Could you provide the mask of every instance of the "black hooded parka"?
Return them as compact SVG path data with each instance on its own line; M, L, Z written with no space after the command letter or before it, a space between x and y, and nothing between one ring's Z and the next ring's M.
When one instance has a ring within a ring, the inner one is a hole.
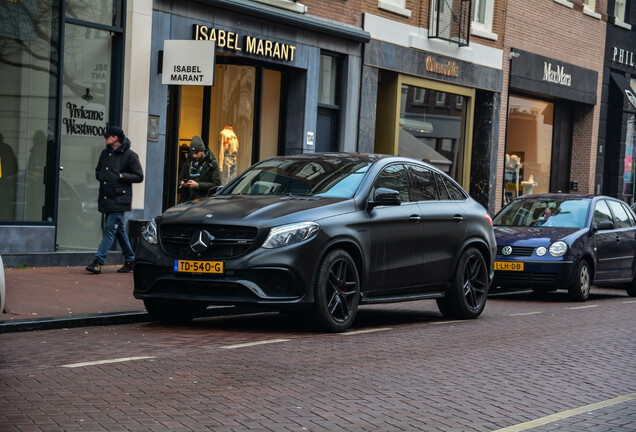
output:
M109 213L130 211L132 200L132 184L142 182L144 177L142 168L138 156L134 151L130 149L131 143L127 137L125 137L118 148L114 150L109 146L104 149L101 154L95 171L96 177L100 184L98 202L98 208L101 213Z

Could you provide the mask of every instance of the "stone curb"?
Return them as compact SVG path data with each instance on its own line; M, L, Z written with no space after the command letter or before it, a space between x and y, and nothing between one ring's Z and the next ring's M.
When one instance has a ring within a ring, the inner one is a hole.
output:
M133 311L131 312L105 313L99 314L90 314L66 318L54 318L29 319L10 321L0 321L0 334L4 333L47 330L96 326L115 325L149 322L155 321L146 311ZM210 317L241 314L253 312L253 310L231 306L218 306L214 307L209 307L201 317Z

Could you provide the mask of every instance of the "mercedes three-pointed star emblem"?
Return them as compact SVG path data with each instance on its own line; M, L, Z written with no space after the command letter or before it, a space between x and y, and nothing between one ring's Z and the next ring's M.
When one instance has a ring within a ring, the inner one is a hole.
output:
M214 236L209 233L208 231L204 230L197 230L193 235L190 240L190 247L193 251L197 253L201 253L205 251L210 245L214 239Z

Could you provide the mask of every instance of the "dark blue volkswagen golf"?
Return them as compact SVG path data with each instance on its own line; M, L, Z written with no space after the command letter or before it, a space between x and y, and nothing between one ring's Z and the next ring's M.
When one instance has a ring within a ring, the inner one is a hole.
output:
M495 276L492 286L494 292L499 288L531 288L536 291L553 291L559 289L567 289L572 299L578 301L587 301L591 286L624 286L630 296L636 296L635 270L636 266L636 217L631 209L622 201L605 196L562 194L524 195L512 201L498 213L494 220L497 249L495 265Z

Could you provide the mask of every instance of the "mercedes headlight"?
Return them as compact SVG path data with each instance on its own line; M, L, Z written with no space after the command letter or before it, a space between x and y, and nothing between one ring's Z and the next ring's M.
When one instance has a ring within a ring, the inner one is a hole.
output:
M279 226L271 229L269 235L261 247L272 249L303 242L315 236L319 230L319 225L313 222L304 222L295 224Z
M567 249L567 244L562 241L558 241L553 243L552 243L549 248L549 253L554 257L558 257L562 256L566 253Z
M158 243L157 228L155 218L154 218L144 226L142 230L142 237L150 244L154 245Z

